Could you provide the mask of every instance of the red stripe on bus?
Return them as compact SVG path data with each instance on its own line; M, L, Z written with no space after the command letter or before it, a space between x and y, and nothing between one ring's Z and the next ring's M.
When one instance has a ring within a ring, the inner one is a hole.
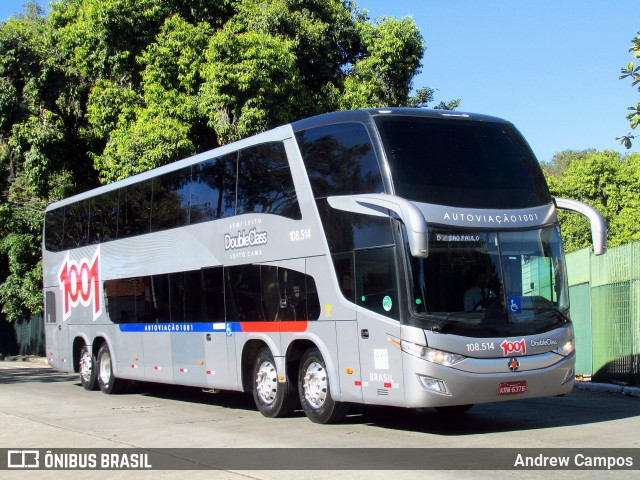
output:
M302 321L285 321L263 322L240 322L240 325L243 332L252 333L282 333L305 332L307 329L308 321L304 320Z

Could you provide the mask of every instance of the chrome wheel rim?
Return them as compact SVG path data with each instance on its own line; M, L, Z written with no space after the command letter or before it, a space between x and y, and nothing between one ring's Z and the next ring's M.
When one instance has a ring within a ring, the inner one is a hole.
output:
M258 370L255 381L256 383L256 391L261 402L267 405L271 405L276 400L277 392L277 373L273 364L268 361L263 361Z
M107 385L109 383L111 375L111 359L109 354L105 353L100 358L99 374L103 384Z
M93 365L92 367L92 358L88 351L84 350L82 355L80 359L79 366L80 374L84 383L88 383L91 377Z
M315 409L320 409L324 404L327 398L328 392L328 385L326 372L324 367L319 362L313 362L307 367L303 381L304 395L308 404Z

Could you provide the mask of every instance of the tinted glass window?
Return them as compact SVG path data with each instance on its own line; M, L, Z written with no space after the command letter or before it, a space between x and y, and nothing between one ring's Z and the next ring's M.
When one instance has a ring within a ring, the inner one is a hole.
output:
M276 266L245 265L225 268L227 283L227 321L279 321L316 320L320 314L320 305L315 282L312 277L300 272Z
M245 149L240 152L238 167L237 200L237 214L250 213L270 213L300 220L301 215L291 173L283 144L278 142L258 145Z
M89 223L89 204L86 200L68 205L65 208L64 239L63 245L65 249L70 249L80 247L87 244Z
M265 319L262 310L262 291L260 275L260 266L256 265L244 265L242 266L230 267L225 269L227 294L226 297L226 307L227 320L235 322L242 321L261 321Z
M354 260L354 256L353 252L347 252L333 255L332 258L339 286L344 297L353 303L355 300L355 283Z
M46 212L45 219L45 248L50 251L59 251L63 250L64 217L64 207Z
M150 285L150 277L141 278L133 278L108 280L104 282L105 295L107 302L107 312L112 322L117 323L139 323L149 321L149 318L145 318L145 287Z
M331 208L326 200L318 200L317 204L331 253L338 253L350 251L354 249L368 248L378 246L393 244L391 220L388 218L357 214L338 210Z
M137 235L149 233L150 229L150 223L152 199L152 181L149 180L130 185L121 189L119 214L118 221L118 238L125 238Z
M315 282L313 278L300 272L275 266L245 265L225 269L218 267L201 270L123 279L108 280L103 282L109 318L115 323L169 323L225 321L225 287L226 291L226 321L276 321L317 320L320 314L320 305Z
M45 323L56 323L56 310L55 293L52 291L45 291Z
M355 251L356 271L356 300L358 304L372 311L394 318L399 318L399 300L397 292L397 287L395 267L395 249L391 247L376 249Z
M224 302L224 292L223 271L222 267L202 269L202 292L204 296L203 301L206 314L203 318L215 321L223 321L225 317Z
M183 272L173 273L169 275L169 293L170 301L171 321L174 323L205 320L201 318L202 292L201 286L202 282L201 272L195 271Z
M364 193L379 193L384 192L380 171L371 141L364 125L357 123L347 123L325 126L311 129L297 133L296 136L315 198L321 198L333 195L342 195Z
M93 198L89 200L90 204L90 212L89 233L88 244L94 244L117 239L119 196L119 189Z
M190 223L193 224L225 217L233 216L235 212L236 178L236 172L237 152L219 158L215 158L193 166L193 173L191 183L191 208Z
M551 203L547 186L538 162L522 137L511 125L499 123L393 116L375 118L386 153L396 194L407 199L434 204L476 208L524 208Z
M158 231L183 226L188 223L190 195L191 167L187 168L165 174L153 179L153 197L151 223L151 231Z

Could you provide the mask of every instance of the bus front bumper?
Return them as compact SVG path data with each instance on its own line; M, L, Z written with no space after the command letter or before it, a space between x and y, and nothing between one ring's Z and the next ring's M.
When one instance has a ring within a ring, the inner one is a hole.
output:
M436 364L405 354L403 360L405 370L406 406L412 408L435 407L473 404L562 395L572 392L574 384L575 352L568 356L560 359L557 363L543 368L522 371L516 370L496 373L482 373L465 371L461 369ZM500 359L507 367L510 358Z

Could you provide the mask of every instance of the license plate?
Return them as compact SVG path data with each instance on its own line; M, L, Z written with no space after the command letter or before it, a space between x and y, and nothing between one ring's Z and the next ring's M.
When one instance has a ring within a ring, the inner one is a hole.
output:
M521 394L526 392L526 381L520 381L516 382L509 382L501 383L498 388L497 393L499 395L510 395Z

